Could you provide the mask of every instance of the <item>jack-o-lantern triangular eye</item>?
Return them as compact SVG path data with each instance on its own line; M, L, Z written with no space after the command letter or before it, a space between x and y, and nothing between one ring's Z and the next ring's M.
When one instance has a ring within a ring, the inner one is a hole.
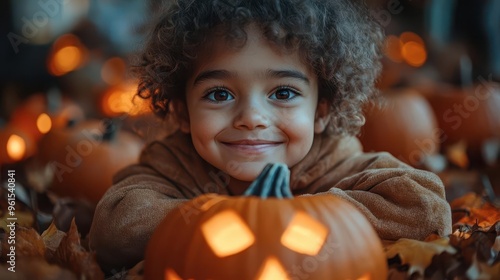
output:
M218 257L224 257L238 253L251 246L254 242L255 238L252 232L239 215L234 210L226 210L215 215L201 225L201 229L204 237L210 247Z
M281 243L286 247L296 252L309 255L317 255L325 242L329 230L322 224L305 213L301 211L295 214L286 230L281 237Z
M183 280L173 269L169 268L168 267L165 271L164 280ZM194 280L191 278L187 279L184 280Z
M289 279L285 270L282 266L277 258L273 256L270 256L264 261L261 269L260 270L256 279L259 280L285 280Z

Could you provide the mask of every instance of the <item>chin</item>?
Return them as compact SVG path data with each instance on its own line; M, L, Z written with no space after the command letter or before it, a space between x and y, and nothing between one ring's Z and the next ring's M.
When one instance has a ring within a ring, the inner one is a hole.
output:
M233 164L228 164L226 171L229 175L235 179L242 181L251 182L255 180L262 171L267 163L257 162L238 162Z

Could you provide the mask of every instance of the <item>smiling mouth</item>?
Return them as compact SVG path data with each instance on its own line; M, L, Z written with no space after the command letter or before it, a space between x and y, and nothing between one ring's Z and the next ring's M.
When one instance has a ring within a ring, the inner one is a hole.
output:
M221 143L230 148L236 150L244 152L255 153L261 153L273 148L274 148L284 143L282 142L277 141L259 140L237 140L239 141L221 142Z

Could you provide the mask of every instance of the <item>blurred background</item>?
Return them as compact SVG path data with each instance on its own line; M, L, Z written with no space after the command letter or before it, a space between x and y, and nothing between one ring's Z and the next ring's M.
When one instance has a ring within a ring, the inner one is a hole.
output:
M53 213L54 203L65 204L51 196L47 198L41 195L52 191L60 198L67 197L89 201L91 209L110 185L112 174L122 167L135 161L144 144L165 134L170 128L152 116L146 103L132 98L138 85L128 71L132 57L144 38L145 26L161 2L150 0L5 0L0 2L1 39L0 44L0 159L2 184L7 180L7 170L16 170L19 197L30 209L51 205L45 212ZM377 85L383 98L366 106L366 125L358 135L367 151L387 151L414 167L430 170L440 175L447 188L447 195L450 200L470 190L485 194L494 201L499 188L500 121L500 0L368 0L372 15L386 31L382 72ZM43 198L52 202L43 204ZM26 188L21 195L21 185ZM41 224L44 217L37 217Z

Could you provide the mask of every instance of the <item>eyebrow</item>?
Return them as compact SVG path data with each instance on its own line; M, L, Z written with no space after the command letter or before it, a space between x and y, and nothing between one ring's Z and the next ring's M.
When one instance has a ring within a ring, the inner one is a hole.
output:
M266 72L267 76L281 78L292 78L301 80L307 84L309 85L310 81L305 74L299 71L293 70L276 70L268 69Z
M208 70L204 71L197 75L193 82L193 86L206 80L215 79L226 79L231 78L236 76L236 74L225 70ZM277 70L267 69L265 72L265 76L269 77L282 78L291 78L298 79L304 82L308 85L310 84L310 81L305 74L299 71L295 70Z
M236 75L228 71L224 70L208 70L202 72L194 79L193 84L194 85L195 85L202 82L206 80L215 79L227 79L232 77Z

